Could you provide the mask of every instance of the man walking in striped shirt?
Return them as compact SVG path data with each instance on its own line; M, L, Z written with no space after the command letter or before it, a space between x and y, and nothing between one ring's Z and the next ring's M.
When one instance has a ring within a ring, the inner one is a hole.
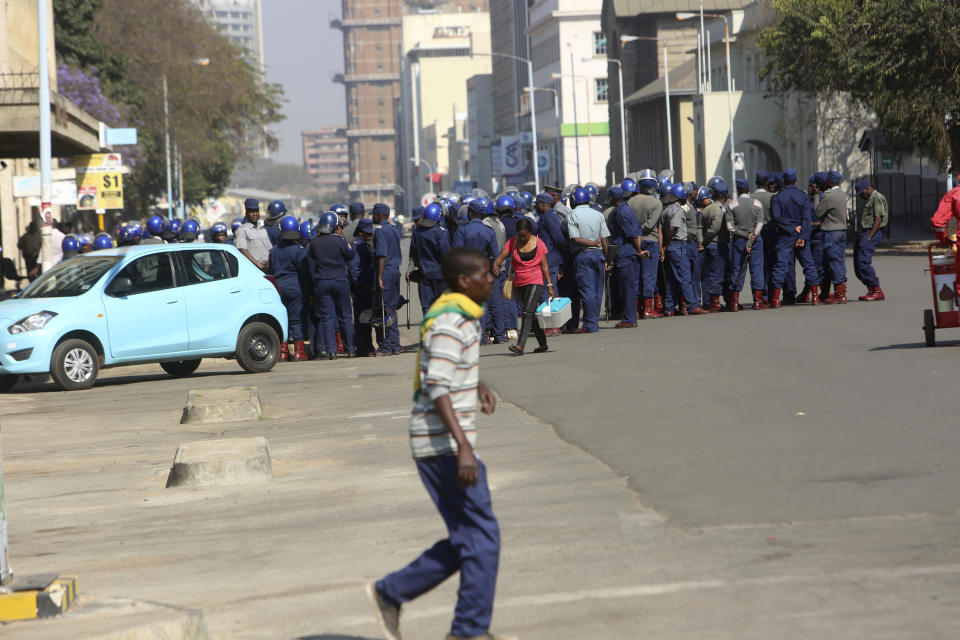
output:
M433 303L420 326L421 341L414 381L415 401L409 424L410 444L419 474L447 527L449 537L440 541L404 568L365 587L383 635L388 640L400 640L399 619L401 605L424 594L458 571L461 575L454 620L447 640L508 640L489 633L498 566L500 541L498 523L493 513L484 464L473 454L476 437L475 419L478 401L485 415L495 411L495 396L479 379L480 321L494 285L488 257L474 248L458 247L446 252L441 266L448 289Z

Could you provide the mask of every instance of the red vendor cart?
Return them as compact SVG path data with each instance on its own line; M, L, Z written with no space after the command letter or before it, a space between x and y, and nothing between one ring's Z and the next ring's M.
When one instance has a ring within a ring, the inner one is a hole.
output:
M960 271L960 262L956 258L957 246L955 242L939 242L928 245L929 268L933 297L933 309L925 309L923 327L926 347L935 347L935 331L938 329L960 327L960 306L958 302L957 282Z

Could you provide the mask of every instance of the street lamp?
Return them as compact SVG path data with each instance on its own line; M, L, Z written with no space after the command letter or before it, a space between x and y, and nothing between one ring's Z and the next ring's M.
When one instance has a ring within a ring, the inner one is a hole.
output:
M736 176L734 142L734 130L733 109L731 64L730 57L730 36L729 21L726 15L722 14L705 14L701 12L702 17L719 18L724 19L725 35L726 65L727 85L728 102L729 136L731 170L732 180L730 184L734 185L736 181ZM697 17L697 13L678 12L675 17L679 20L684 20Z
M585 93L587 102L588 146L588 162L589 172L592 178L593 174L592 155L592 123L590 111L589 96L589 82L590 78L582 75L554 73L550 75L553 79L570 78L574 80L583 80L585 83ZM577 182L580 183L579 159L579 149L577 149L577 174L578 178ZM579 129L575 115L575 128ZM579 147L579 137L577 134L577 147ZM575 93L574 96L574 110L576 104Z
M502 53L477 53L472 50L472 38L470 53L471 57L475 55L494 57L503 57L526 63L528 74L528 87L531 91L531 102L530 106L531 122L532 159L535 187L535 191L539 193L540 189L538 154L538 145L536 121L536 111L532 91L535 87L533 82L533 64L531 60L510 54Z
M545 87L535 87L533 91L543 91L552 92L554 99L554 113L555 117L557 146L555 156L555 166L557 174L557 180L562 182L562 167L560 159L560 151L562 147L561 126L559 110L559 92L553 88ZM525 89L528 93L531 89L527 87ZM531 105L535 104L531 96Z
M419 170L419 164L421 163L426 164L429 174L428 172L431 192L433 188L433 177L434 173L432 165L425 159L421 157L418 162L416 158L409 158L410 162L414 163Z
M624 177L628 172L625 129L625 111L624 98L623 79L622 62L618 59L607 57L607 61L616 63L618 66L619 90L620 98L619 104L621 136L622 164L622 170ZM585 57L581 59L585 63L593 60L593 58Z
M664 59L664 77L665 99L668 151L668 166L673 171L672 127L672 123L670 99L669 71L668 62L668 53L666 45L663 49ZM621 45L638 40L658 41L658 37L629 36L625 35L620 38Z

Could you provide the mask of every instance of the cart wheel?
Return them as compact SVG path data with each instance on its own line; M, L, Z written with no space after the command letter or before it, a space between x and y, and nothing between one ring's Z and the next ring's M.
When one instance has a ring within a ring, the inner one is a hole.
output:
M935 346L935 330L934 315L932 309L924 309L924 325L923 327L924 331L925 343L927 347L931 347Z

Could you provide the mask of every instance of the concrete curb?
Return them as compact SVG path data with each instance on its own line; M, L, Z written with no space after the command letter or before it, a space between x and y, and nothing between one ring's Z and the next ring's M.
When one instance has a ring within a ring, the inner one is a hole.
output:
M76 576L59 576L55 574L15 577L10 587L11 592L0 594L0 622L7 622L57 616L67 611L77 599L78 581Z
M217 486L264 482L272 479L272 470L269 445L264 437L211 440L180 444L177 450L174 462L167 480L166 487L187 486Z
M190 390L181 420L181 424L196 423L204 424L209 423L235 422L256 420L262 417L263 413L262 405L257 387L230 387L219 389L212 389Z
M70 638L74 640L210 640L202 611L182 608L157 603L105 596L84 596L73 610L62 616L46 620L16 622L4 626L2 634L15 637L19 640L46 640L50 638Z

